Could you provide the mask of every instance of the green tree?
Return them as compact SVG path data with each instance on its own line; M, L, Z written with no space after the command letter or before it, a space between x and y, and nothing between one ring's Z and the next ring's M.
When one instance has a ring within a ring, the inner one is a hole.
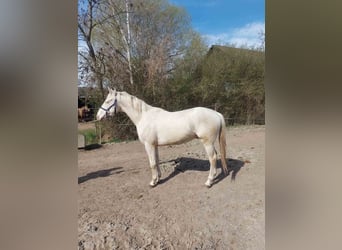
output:
M196 91L197 83L200 77L198 69L199 66L203 61L208 50L207 46L204 41L202 37L196 32L192 32L188 37L189 43L185 51L184 56L178 59L176 63L176 67L172 78L169 82L170 87L169 88L172 98L171 97L172 103L168 104L171 109L176 110L192 107L199 103L198 100L198 91Z
M205 59L200 66L200 79L198 84L197 93L201 98L200 102L205 106L217 109L221 112L225 114L226 117L242 123L250 124L255 123L257 119L263 119L264 115L264 53L259 51L221 46L213 46L209 51Z

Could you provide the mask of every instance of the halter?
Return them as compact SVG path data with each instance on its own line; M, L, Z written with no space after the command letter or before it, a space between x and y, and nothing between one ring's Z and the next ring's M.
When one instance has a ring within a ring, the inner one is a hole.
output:
M114 107L114 113L116 114L117 103L117 99L115 97L114 103L107 108L107 109L102 107L102 106L99 108L105 111L106 112L106 116L107 116L111 108Z

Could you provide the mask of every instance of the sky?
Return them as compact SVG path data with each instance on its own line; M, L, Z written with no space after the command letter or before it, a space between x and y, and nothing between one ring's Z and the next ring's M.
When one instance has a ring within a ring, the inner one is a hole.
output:
M216 44L233 44L236 46L259 46L261 42L260 37L260 33L265 31L265 0L170 0L169 2L177 6L184 7L191 17L192 23L192 27L204 37L209 46Z

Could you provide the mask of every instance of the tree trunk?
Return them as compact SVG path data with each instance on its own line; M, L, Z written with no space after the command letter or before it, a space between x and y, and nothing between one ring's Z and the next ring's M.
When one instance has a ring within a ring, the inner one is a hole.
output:
M133 85L133 77L131 61L130 47L131 45L131 34L130 30L129 13L129 5L128 0L125 1L126 5L126 18L127 34L127 38L126 42L127 48L127 54L128 66L129 70L130 84Z

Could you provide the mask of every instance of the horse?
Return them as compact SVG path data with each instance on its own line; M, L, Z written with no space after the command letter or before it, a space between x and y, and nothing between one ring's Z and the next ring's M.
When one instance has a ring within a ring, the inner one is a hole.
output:
M125 112L136 126L139 141L145 146L146 153L147 153L152 174L152 179L150 183L151 188L157 185L161 177L161 173L159 165L159 159L158 146L161 146L184 143L194 139L199 139L203 144L209 159L210 167L208 178L204 185L211 187L217 174L216 166L217 154L214 144L218 137L219 142L223 174L228 175L228 170L226 162L226 130L225 121L223 115L209 108L199 107L192 108L175 112L170 112L160 108L151 106L138 98L125 92L121 92L108 88L109 93L97 112L96 119L101 120L108 116L112 116L118 112Z
M86 115L90 110L86 104L85 106L84 106L80 108L78 108L78 121L84 121L84 120L86 116Z

